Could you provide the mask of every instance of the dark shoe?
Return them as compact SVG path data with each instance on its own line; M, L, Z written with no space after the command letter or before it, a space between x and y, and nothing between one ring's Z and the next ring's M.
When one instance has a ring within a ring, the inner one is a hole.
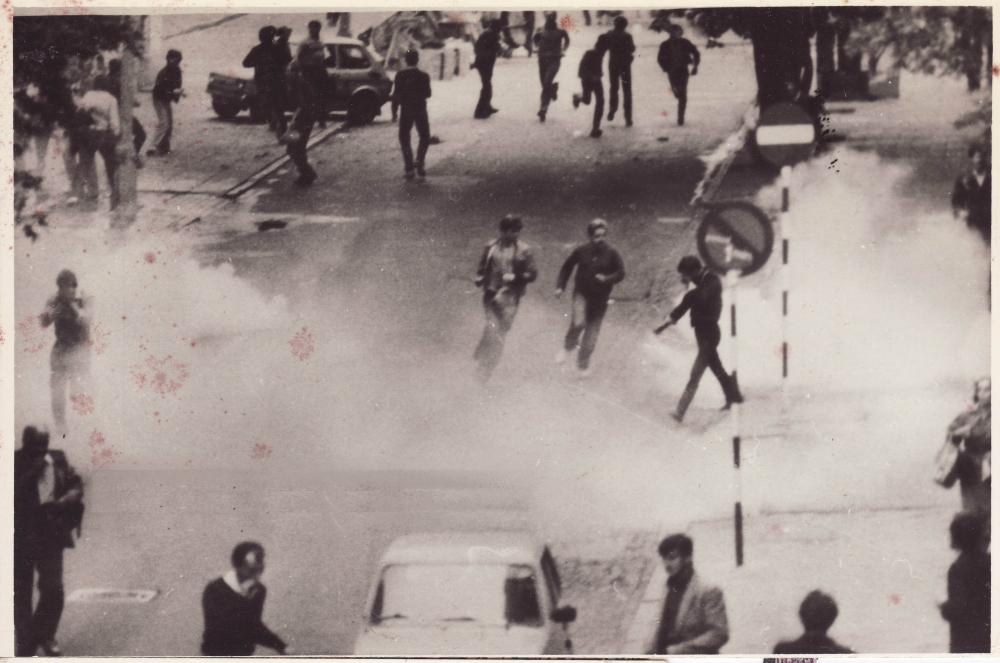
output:
M313 184L313 182L317 179L317 175L314 173L307 175L301 175L292 183L296 186L301 187L307 187Z
M626 127L632 127L633 125L633 123L631 119L626 119Z
M578 94L573 94L572 98L572 102L574 109L578 108L581 102L581 96Z
M499 109L494 108L490 108L489 113L489 115L491 115L499 112Z
M615 113L612 111L611 113L610 111L607 117L607 121L610 122L614 120Z
M426 178L426 172L423 164L419 162L416 166L416 173L418 177L422 178Z
M673 420L679 424L683 423L683 416L679 414L676 412L672 412L671 411L670 416Z
M543 108L543 110L539 110L537 114L539 118L540 122L544 123L546 118L546 112Z
M55 657L60 657L63 653L57 641L53 638L41 643L40 645L46 656Z
M480 119L478 120L488 119L492 115L491 114L487 112L488 113L475 113L474 115L474 119Z
M603 132L601 129L597 128L598 129L593 129L591 133L590 132L590 137L595 138L599 138L602 136Z
M409 180L413 180L415 175L414 170L411 168L406 168L404 174L405 179Z

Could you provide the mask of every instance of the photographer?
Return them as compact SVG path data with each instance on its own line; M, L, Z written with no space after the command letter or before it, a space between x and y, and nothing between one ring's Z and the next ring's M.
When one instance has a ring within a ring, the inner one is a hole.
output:
M47 303L44 312L39 316L42 328L54 325L56 340L51 352L51 392L53 419L57 434L66 435L66 420L65 416L67 389L71 382L74 390L71 395L81 394L83 385L89 376L89 362L90 322L87 316L89 308L87 299L77 295L77 279L72 271L65 269L58 274L56 281L58 291Z

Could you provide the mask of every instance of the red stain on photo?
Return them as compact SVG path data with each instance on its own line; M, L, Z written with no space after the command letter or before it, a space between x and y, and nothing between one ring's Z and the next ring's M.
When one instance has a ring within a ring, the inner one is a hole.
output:
M992 67L992 73L994 77L996 77L1000 76L1000 65L996 64L995 63Z
M297 357L301 361L303 361L313 354L315 347L314 338L307 327L303 327L289 342L293 356Z
M46 330L42 327L40 316L32 315L17 323L16 328L18 337L22 351L32 354L38 353L48 345Z
M113 446L108 444L103 434L96 429L91 433L88 444L91 451L91 462L94 467L105 467L112 464L120 454Z
M575 31L576 29L575 23L572 17L568 15L565 15L560 18L559 23L560 27L564 30L569 31Z
M76 413L82 416L92 414L94 410L94 403L93 398L86 394L74 394L70 396L73 409Z
M163 397L176 392L183 386L189 375L187 366L168 355L161 359L149 354L144 363L133 367L131 371L134 382L140 389L149 388Z
M102 327L100 323L97 323L91 327L90 334L90 338L87 343L90 348L98 355L102 354L107 349L109 333Z
M253 459L265 459L270 457L273 450L270 445L263 443L256 443L253 448L252 454L251 455Z
M157 259L156 254L151 251L144 254L144 261L149 264L155 263Z
M780 535L787 533L785 526L779 523L773 523L769 526L769 530L771 534Z
M893 594L889 596L889 602L893 605L898 605L902 603L902 597L897 594Z

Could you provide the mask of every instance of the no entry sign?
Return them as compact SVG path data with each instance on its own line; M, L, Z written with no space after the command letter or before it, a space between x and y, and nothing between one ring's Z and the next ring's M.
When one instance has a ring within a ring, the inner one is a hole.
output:
M780 103L767 107L761 114L760 121L755 133L755 140L761 156L769 162L779 167L794 164L811 156L816 138L816 132L812 117L800 106L792 103Z
M701 256L709 268L718 273L724 274L734 270L744 276L754 273L765 264L773 249L774 235L770 220L764 212L753 205L743 202L728 202L713 206L703 220L697 231L697 246Z

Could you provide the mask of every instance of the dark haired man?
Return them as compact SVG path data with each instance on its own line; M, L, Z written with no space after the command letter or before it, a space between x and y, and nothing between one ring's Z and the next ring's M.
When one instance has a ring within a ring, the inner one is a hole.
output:
M991 558L987 551L989 543L986 533L986 522L982 513L962 512L955 516L950 526L951 544L960 554L947 572L947 601L940 605L941 616L950 623L950 653L990 653L991 613Z
M307 25L308 37L300 43L296 56L302 73L309 83L314 91L311 101L311 115L314 121L318 123L320 128L325 128L327 112L326 97L328 93L329 83L328 73L326 67L326 47L320 36L322 25L318 20L312 20Z
M483 303L486 319L484 330L474 355L478 365L478 377L483 382L487 381L500 360L506 335L510 329L527 286L537 278L537 270L530 247L518 239L523 224L519 216L507 215L499 223L499 237L487 244L480 258L475 284L483 289Z
M685 534L674 534L663 539L657 548L667 574L667 592L660 620L653 643L646 651L649 655L718 654L720 649L729 639L728 621L723 594L720 589L706 582L695 573L693 565L693 541Z
M153 148L147 152L147 156L163 156L171 152L171 145L173 122L173 114L172 103L177 103L183 94L182 87L182 73L179 65L182 60L182 52L170 48L166 55L166 64L157 74L152 92L153 104L157 119L157 125L153 143Z
M700 59L700 55L696 47L688 40L683 37L683 29L678 25L674 24L670 26L670 37L660 44L658 55L658 63L663 71L667 73L672 93L678 101L678 115L677 122L678 126L684 126L687 101L687 89L689 77L697 75Z
M492 106L492 78L496 60L502 49L500 42L500 21L495 19L489 23L476 41L474 47L475 59L471 67L477 70L481 79L481 89L474 115L474 119L486 119L499 110Z
M743 403L743 398L735 379L723 367L717 351L721 338L719 323L722 309L722 286L719 277L703 266L697 257L689 255L682 258L678 265L681 280L686 286L693 283L695 287L687 292L680 303L670 314L668 320L654 330L657 335L676 323L689 311L698 347L698 352L692 368L689 380L672 417L681 423L696 392L705 369L709 367L719 382L726 399L725 410L735 403Z
M47 301L45 309L40 316L40 324L44 328L54 324L55 342L50 355L51 376L50 389L53 420L57 434L66 435L66 413L67 388L80 390L89 376L89 362L90 322L87 309L87 300L77 294L78 283L75 274L66 268L56 276L57 293ZM80 391L71 391L70 396L80 393Z
M391 98L393 120L399 112L399 139L404 160L404 174L407 180L414 178L414 168L418 177L425 178L424 163L430 140L429 120L427 110L427 99L431 97L431 85L429 75L418 68L419 52L415 50L408 50L404 57L407 66L396 75ZM411 144L411 131L415 124L419 139L415 164Z
M279 104L277 97L279 92L278 87L284 79L280 72L285 66L279 62L280 53L274 44L278 29L269 25L260 29L258 33L259 43L252 48L242 62L244 67L254 69L254 82L260 106L268 120L270 130L274 132L280 137L285 131L284 109Z
M988 247L991 241L991 178L989 164L989 153L984 145L973 145L969 147L970 170L956 180L952 193L951 200L953 212L956 218L964 220L968 227L979 232Z
M538 58L539 75L541 86L541 101L538 116L541 122L545 121L550 102L557 99L558 89L558 84L555 79L560 67L562 57L571 42L567 31L557 26L556 12L545 12L545 22L543 28L529 39L528 43L534 42L537 48Z
M633 60L635 49L634 39L626 30L628 23L627 17L619 15L614 18L614 28L606 33L605 37L609 53L609 85L610 89L608 121L612 121L619 106L619 85L622 89L624 114L627 128L632 126L632 109L631 64Z
M259 543L248 541L237 545L231 553L232 569L208 584L203 593L204 631L201 649L204 656L251 656L259 643L282 654L288 653L286 643L263 623L262 616L267 590L260 578L264 570L264 549Z
M573 94L572 101L574 108L578 108L581 103L589 106L592 95L594 99L594 112L590 137L595 138L600 138L603 132L600 128L604 106L604 97L602 77L602 65L604 53L606 49L606 40L603 34L597 41L593 49L587 50L582 57L578 70L578 75L581 81L581 94Z
M854 654L852 650L839 644L826 635L839 614L837 604L832 597L818 590L814 590L805 597L800 606L799 616L805 632L796 640L779 642L774 649L775 654L788 655L807 654L811 655L822 654Z

